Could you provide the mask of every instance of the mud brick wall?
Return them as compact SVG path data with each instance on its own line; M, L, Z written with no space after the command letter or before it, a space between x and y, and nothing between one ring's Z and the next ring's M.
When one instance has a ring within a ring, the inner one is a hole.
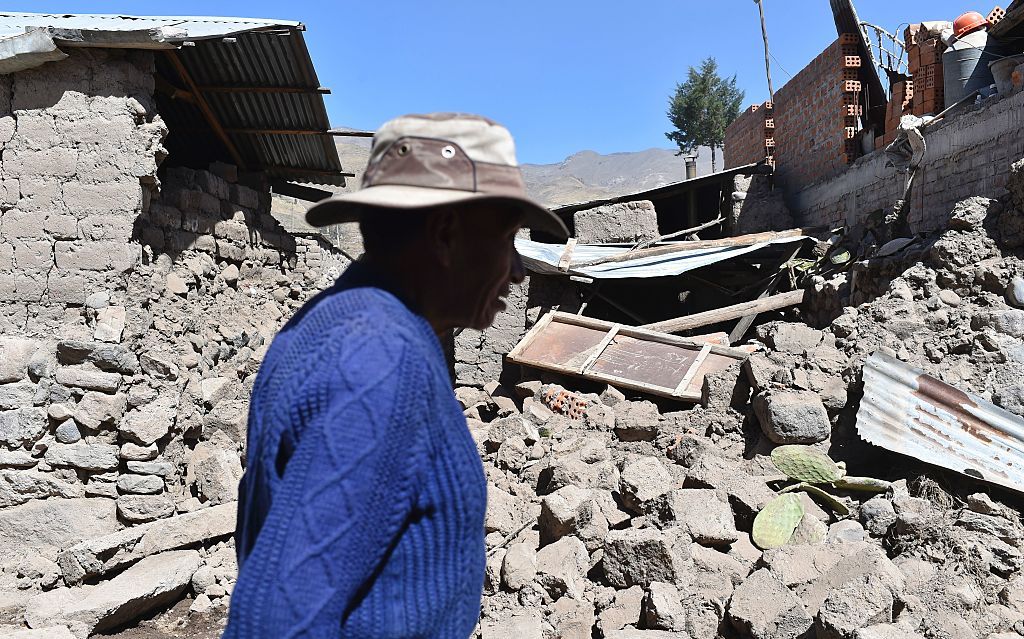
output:
M81 545L127 528L189 515L195 542L211 542L201 559L208 567L234 553L224 546L233 526L234 502L243 459L248 402L253 380L272 337L304 301L330 284L349 262L321 236L289 234L270 213L270 191L227 181L207 171L171 166L161 142L168 131L155 108L152 53L72 49L67 59L0 78L0 548L0 593L16 592L25 599L57 585L97 577L120 566L74 559L91 553ZM230 588L234 570L226 567L211 594L221 598ZM8 581L42 572L55 578L41 581L27 577L16 588Z
M1006 98L989 100L978 107L955 115L926 130L926 156L911 197L909 221L915 233L945 229L950 211L958 201L971 196L999 197L1006 186L1010 173L1010 164L1024 156L1024 92ZM850 224L862 221L873 212L889 209L903 194L906 176L887 166L884 153L873 153L857 161L848 171L832 179L790 194L789 203L799 225Z
M768 132L772 132L767 151L773 151L778 182L789 189L803 187L841 172L856 155L855 136L860 107L859 59L856 55L856 46L844 37L836 40L775 94ZM763 126L763 108L745 111L726 131L725 149L726 167L732 167L765 159L764 139L758 141L758 126Z

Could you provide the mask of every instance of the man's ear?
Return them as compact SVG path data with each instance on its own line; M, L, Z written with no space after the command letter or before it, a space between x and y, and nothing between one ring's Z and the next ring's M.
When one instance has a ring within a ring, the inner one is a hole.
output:
M459 217L456 209L445 207L431 212L427 222L427 234L430 250L434 253L435 257L442 266L449 267L453 264L454 251L458 243L459 227Z

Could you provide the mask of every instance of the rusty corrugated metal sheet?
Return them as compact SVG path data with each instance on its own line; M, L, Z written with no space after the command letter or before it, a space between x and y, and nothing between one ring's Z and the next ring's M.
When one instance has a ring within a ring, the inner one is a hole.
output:
M873 444L975 478L1024 492L1024 419L996 406L973 394L964 392L894 358L876 352L865 362L863 373L865 388L856 424L860 437Z

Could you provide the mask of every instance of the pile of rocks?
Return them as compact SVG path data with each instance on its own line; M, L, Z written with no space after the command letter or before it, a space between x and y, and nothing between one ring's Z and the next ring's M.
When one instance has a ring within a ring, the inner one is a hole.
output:
M756 328L756 351L742 367L706 377L702 404L689 409L625 396L610 386L597 395L572 391L581 382L555 377L508 386L457 389L483 459L489 483L486 592L478 637L485 639L512 637L609 638L707 637L860 639L1014 637L1024 633L1024 599L1021 546L1024 540L1018 496L863 444L855 433L864 358L882 350L1023 416L1024 314L1017 289L1023 287L1024 198L1000 201L973 198L955 207L947 233L921 238L893 256L856 265L856 289L845 283L834 292L858 300L821 331L804 324L772 322ZM808 444L846 462L852 473L880 477L893 483L884 495L837 493L850 514L844 517L802 493L806 533L780 548L763 551L751 543L752 520L783 484L768 454L779 444ZM1015 168L1015 184L1022 183L1023 163Z

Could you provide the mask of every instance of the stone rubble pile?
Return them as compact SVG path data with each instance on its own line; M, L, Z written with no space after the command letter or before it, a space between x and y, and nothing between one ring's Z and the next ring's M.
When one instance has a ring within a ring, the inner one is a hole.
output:
M582 381L553 375L511 386L460 387L456 392L482 456L489 484L488 555L480 638L655 639L662 637L784 639L1008 638L1024 635L1024 577L1021 573L1024 538L1019 495L866 445L855 435L863 361L880 349L1019 415L1024 415L1024 310L1017 289L1024 287L1024 162L1015 166L1010 195L1001 201L972 198L955 207L946 233L919 239L902 252L856 265L855 288L844 282L832 293L858 299L821 330L799 323L769 322L755 329L758 349L740 369L707 376L702 404L693 407L626 396L612 387L588 394ZM851 514L844 516L801 492L805 515L790 543L764 552L751 542L752 520L784 484L768 453L779 444L808 444L847 464L851 473L891 480L893 488L882 494L835 491Z

